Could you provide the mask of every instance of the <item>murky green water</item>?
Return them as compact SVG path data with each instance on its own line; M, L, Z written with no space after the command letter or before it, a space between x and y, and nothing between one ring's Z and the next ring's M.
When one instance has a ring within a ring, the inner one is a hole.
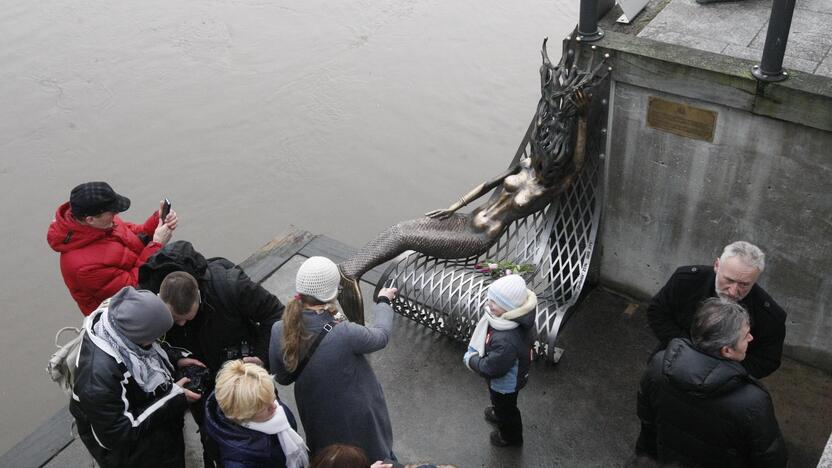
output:
M330 1L196 0L100 3L87 0L6 1L0 11L0 213L3 268L0 284L0 346L5 357L0 362L0 454L67 402L43 372L57 328L80 323L81 316L60 278L57 254L48 248L44 236L55 209L78 182L105 179L134 202L125 219L143 220L165 195L172 200L181 220L175 238L190 240L208 256L221 255L240 261L290 224L358 246L386 225L451 203L471 187L509 164L535 108L538 92L539 47L544 35L560 40L577 22L578 1L410 1L392 0Z

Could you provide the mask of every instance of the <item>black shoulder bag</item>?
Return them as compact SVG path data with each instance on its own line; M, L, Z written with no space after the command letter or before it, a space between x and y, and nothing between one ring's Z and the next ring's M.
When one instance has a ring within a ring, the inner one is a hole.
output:
M323 330L319 333L315 340L311 345L305 356L298 364L295 370L290 375L291 380L295 381L307 364L320 343L323 339L334 327L338 323L335 321L330 321L323 326Z

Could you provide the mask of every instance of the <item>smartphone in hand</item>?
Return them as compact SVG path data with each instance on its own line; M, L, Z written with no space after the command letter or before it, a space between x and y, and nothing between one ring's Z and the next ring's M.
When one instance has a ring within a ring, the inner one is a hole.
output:
M171 203L168 198L165 198L164 201L162 209L160 215L160 220L163 224L164 223L167 216L170 212L171 208Z

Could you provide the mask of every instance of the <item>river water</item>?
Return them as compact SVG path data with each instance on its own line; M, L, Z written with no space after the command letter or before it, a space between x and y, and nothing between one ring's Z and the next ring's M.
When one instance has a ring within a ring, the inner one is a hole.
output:
M145 220L163 195L171 199L181 221L174 238L191 240L206 256L224 256L238 262L291 224L359 247L386 225L450 204L474 185L503 169L513 156L535 108L539 92L540 43L545 35L553 38L552 58L558 58L560 41L577 22L577 0L474 1L404 0L287 1L283 0L203 0L120 2L81 0L5 0L0 13L0 205L1 310L0 343L0 454L8 449L68 401L43 372L57 328L80 324L81 315L61 280L57 254L46 245L45 232L57 206L67 199L71 187L86 180L106 180L134 202L123 218L133 221Z

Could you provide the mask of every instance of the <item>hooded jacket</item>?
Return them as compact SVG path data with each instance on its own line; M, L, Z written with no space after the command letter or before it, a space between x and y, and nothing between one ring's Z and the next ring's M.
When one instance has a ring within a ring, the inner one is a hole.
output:
M786 467L787 456L785 445L768 391L738 362L701 353L688 339L672 339L665 351L653 355L642 379L638 396L638 414L643 424L636 449L638 454L645 454L663 463L677 463L687 467Z
M64 281L83 314L88 315L99 306L101 302L113 295L125 286L136 286L138 282L138 269L147 259L163 246L157 242L152 241L145 245L138 235L142 234L152 238L159 221L158 214L154 212L142 225L129 223L116 216L110 229L99 229L79 223L72 215L68 201L57 209L55 217L48 229L47 241L51 248L60 253L60 267Z
M174 325L163 338L171 345L187 349L215 373L227 359L227 349L240 349L240 344L245 341L268 370L268 349L272 325L281 318L284 306L279 299L261 286L255 283L238 267L228 260L220 257L207 259L193 248L192 244L186 241L177 241L169 244L153 256L139 269L139 283L141 287L157 293L165 276L174 271L184 271L192 275L197 281L201 297L200 308L195 318L182 326Z
M268 434L244 427L228 419L219 407L215 394L211 393L206 402L204 431L219 444L221 462L225 468L285 468L286 460L277 434ZM291 427L297 431L297 424L293 414L282 402L278 401L285 413Z
M531 361L534 338L535 311L537 304L537 299L533 292L529 292L526 302L520 308L508 311L501 317L517 322L519 326L510 330L496 330L489 327L486 338L485 356L473 355L468 362L468 366L474 371L487 379L492 390L505 394L518 391L524 387L528 381L529 369Z
M115 467L184 467L183 418L188 405L183 390L172 382L162 385L153 393L147 393L138 385L119 355L106 341L96 336L93 326L102 318L103 306L92 314L87 326L78 358L72 397L69 408L76 421L79 437L102 468ZM180 355L169 352L169 358L173 364Z

